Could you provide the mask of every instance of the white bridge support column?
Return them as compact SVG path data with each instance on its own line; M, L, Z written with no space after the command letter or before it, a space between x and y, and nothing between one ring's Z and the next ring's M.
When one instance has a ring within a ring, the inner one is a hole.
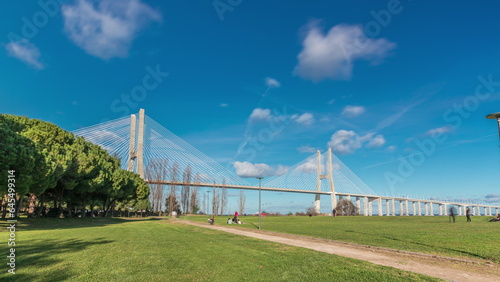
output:
M395 216L396 215L395 210L395 199L393 199L391 200L392 204L391 206L392 208L392 216Z
M321 154L319 150L317 150L317 184L316 191L320 191L321 189L321 175L322 177L321 170ZM314 211L315 213L319 213L320 211L320 194L316 194L315 197L314 207ZM333 208L332 206L332 210L336 207L334 206Z
M374 199L372 199L368 198L368 208L369 216L373 216L373 203Z
M412 206L413 216L417 215L416 204L416 202L414 201L412 201Z
M363 202L363 212L365 216L368 216L368 197L364 197Z
M429 211L428 202L424 202L425 210L425 216L428 216L429 215Z
M317 152L317 184L316 191L321 191L321 179L327 179L330 192L330 196L332 208L332 210L336 208L337 204L337 200L335 192L333 177L333 173L332 154L331 148L329 148L327 152L327 170L326 174L322 174L321 154L319 150ZM316 213L320 213L320 194L316 194L315 196L314 209Z
M500 208L495 208L495 213L497 216L500 212L499 213Z
M385 200L386 210L386 216L390 216L389 200L390 199L387 199Z
M361 214L361 210L360 197L356 197L356 206L360 214Z
M130 130L129 151L129 155L128 166L127 170L133 172L134 170L134 161L136 158L135 146L136 128L136 117L133 113L130 117Z
M145 113L144 109L140 109L139 114L138 134L137 153L137 172L140 176L140 177L144 179L144 161L143 157L144 143L144 125Z
M432 202L428 203L430 204L430 216L434 216L433 205L433 203Z
M144 179L144 161L143 157L144 147L144 125L145 113L144 109L140 109L139 114L139 121L137 126L137 119L135 115L131 115L130 122L130 129L129 152L129 158L127 166L128 171L134 171L134 166L136 172L140 177ZM138 132L136 137L136 129L138 126ZM136 138L137 140L137 150L136 147ZM137 161L136 166L134 164L135 161Z
M447 204L443 204L443 215L446 216L448 212L448 209Z
M409 216L409 204L408 200L405 200L405 208L406 216Z
M399 208L400 214L401 217L404 213L403 206L403 202L404 201L400 200L399 201L400 210Z
M383 216L382 202L382 198L379 198L378 201L378 216Z
M418 215L421 216L422 214L421 206L421 202L419 201L417 202L418 206Z

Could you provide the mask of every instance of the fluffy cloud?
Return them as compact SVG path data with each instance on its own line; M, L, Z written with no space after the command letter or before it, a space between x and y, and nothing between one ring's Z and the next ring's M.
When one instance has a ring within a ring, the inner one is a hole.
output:
M89 54L100 58L106 60L116 57L126 57L133 40L140 31L151 22L157 22L161 21L161 14L139 0L123 0L119 1L105 0L99 2L95 4L91 1L83 0L78 0L74 5L64 5L62 9L64 20L64 29L69 38L78 46Z
M317 161L316 159L312 158L300 165L296 168L297 171L305 173L317 173L318 166Z
M44 67L40 60L41 55L38 48L28 40L24 39L19 41L12 41L8 43L5 47L8 53L8 55L16 58L26 63L32 67L36 69L43 69Z
M233 163L233 165L236 171L236 174L241 177L250 177L269 176L274 174L275 170L271 167L268 165L263 163L257 164L253 164L249 162L246 161L242 162L237 161Z
M316 82L325 79L350 79L352 74L353 64L355 60L362 59L367 60L374 64L380 63L384 58L388 56L390 51L397 45L383 38L377 39L373 39L366 36L363 31L362 26L341 24L333 27L325 34L314 22L307 27L306 35L302 43L303 48L298 57L298 64L295 68L294 73L305 79L312 80Z
M366 111L365 107L361 106L357 106L347 105L343 110L341 114L343 117L352 118L358 117L358 116L362 114Z
M370 138L366 146L368 148L378 148L384 145L386 142L385 138L381 135L377 135L373 137L370 136Z
M270 120L272 116L271 114L271 110L269 109L267 109L257 108L253 110L249 118L251 120L249 121L266 120L264 121Z
M453 128L450 126L443 126L445 127L441 127L429 130L426 134L428 136L434 136L438 134L442 134L447 133L453 131Z
M378 148L384 145L386 141L382 135L375 135L375 133L371 133L361 136L354 131L340 130L332 135L328 145L335 153L344 154L351 154L364 146L367 148Z
M314 118L313 114L309 113L305 113L301 115L294 114L291 118L296 122L303 125L312 125L314 122Z
M281 84L275 79L270 77L266 77L265 82L266 82L266 86L270 88L277 88L281 86Z

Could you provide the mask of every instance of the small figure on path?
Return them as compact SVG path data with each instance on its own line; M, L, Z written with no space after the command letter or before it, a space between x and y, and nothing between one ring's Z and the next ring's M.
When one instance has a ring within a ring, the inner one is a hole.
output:
M466 211L467 222L471 222L471 217L470 219L471 211L469 207L468 208L467 206Z
M239 214L238 211L235 211L233 221L234 223L238 223L238 218Z
M455 215L453 207L450 207L449 212L449 217L450 215L449 220L450 224L452 219L454 224L455 222Z
M336 213L337 213L336 209L333 209L332 213L333 217L336 217Z

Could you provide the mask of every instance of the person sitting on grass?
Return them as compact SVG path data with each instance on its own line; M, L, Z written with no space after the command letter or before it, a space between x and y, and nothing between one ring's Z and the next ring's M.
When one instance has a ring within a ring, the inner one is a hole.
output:
M496 217L496 218L491 219L490 222L500 222L500 215L499 213Z

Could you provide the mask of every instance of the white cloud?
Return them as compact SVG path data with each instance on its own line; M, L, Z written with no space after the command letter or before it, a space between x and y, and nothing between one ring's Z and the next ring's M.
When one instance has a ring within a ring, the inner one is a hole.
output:
M271 167L268 165L263 163L257 164L253 164L249 162L246 161L242 162L237 161L233 163L233 165L236 171L236 174L241 177L250 177L269 176L274 174L275 170Z
M297 123L304 125L312 125L314 122L314 118L313 114L309 113L305 113L301 115L294 114L291 118Z
M330 140L327 145L336 153L343 154L351 154L365 145L366 148L379 148L385 144L385 138L381 135L375 135L375 133L369 133L363 136L358 135L355 131L339 130L332 135Z
M298 64L295 68L294 73L305 79L312 80L316 82L327 78L334 79L350 79L352 74L353 64L354 61L360 59L368 60L373 64L380 63L384 58L388 56L390 51L396 47L395 43L391 42L384 38L376 39L369 38L364 34L362 26L342 24L334 26L325 34L315 23L311 23L307 27L306 35L302 43L303 48L298 57Z
M336 100L334 99L332 99L328 101L328 103L329 105L334 104Z
M438 134L442 134L447 133L453 131L453 128L450 126L445 126L443 127L435 128L428 131L427 131L426 135L431 137L436 135Z
M362 114L366 111L366 108L362 106L357 106L347 105L343 110L341 114L344 117L353 118L357 117Z
M296 149L301 153L313 153L317 151L317 149L308 145L303 145L305 146L302 146Z
M368 148L378 148L384 145L386 142L385 138L381 135L376 135L375 137L371 138L366 146Z
M328 145L335 153L344 154L350 154L357 150L357 149L361 148L361 143L359 139L359 135L353 131L340 130L332 134L331 139L328 143Z
M39 49L33 44L24 38L23 40L17 41L12 41L8 43L5 47L8 53L8 55L16 58L28 64L32 67L36 69L43 69L44 67L40 60L41 55Z
M64 20L64 29L69 38L78 46L89 54L100 58L106 60L116 57L126 57L133 40L140 31L151 22L155 21L157 22L161 21L161 14L139 0L123 0L119 1L105 0L96 3L85 0L78 0L74 5L64 5L62 9Z
M269 109L267 109L257 108L253 110L249 118L251 120L249 121L266 120L264 121L270 120L272 116L271 114L271 110Z
M305 173L317 173L318 166L317 161L316 159L312 158L308 160L303 164L302 164L296 168L297 171Z
M267 87L272 88L277 88L281 86L280 82L279 82L275 79L270 77L266 77L265 80Z
M220 103L220 107L228 107L229 105L225 103L221 104Z
M388 153L389 152L395 152L397 150L397 146L393 145L389 146L387 148Z

